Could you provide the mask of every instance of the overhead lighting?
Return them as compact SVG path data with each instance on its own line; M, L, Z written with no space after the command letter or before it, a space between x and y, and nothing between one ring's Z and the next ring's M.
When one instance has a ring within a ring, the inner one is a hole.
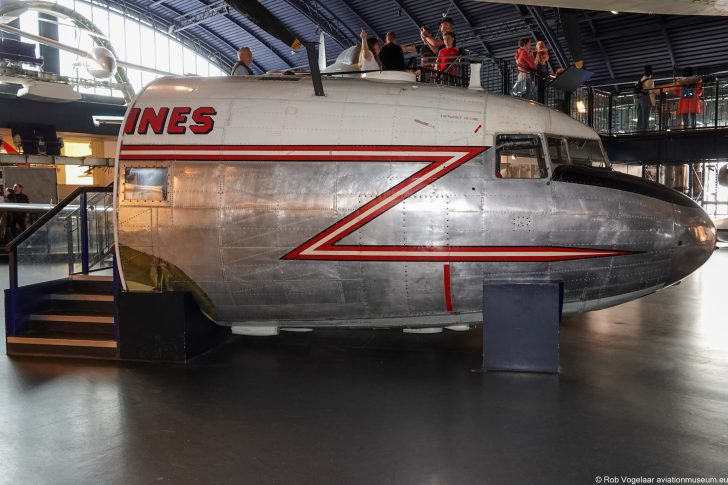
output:
M619 14L619 11L615 10L610 10L611 13L615 15Z

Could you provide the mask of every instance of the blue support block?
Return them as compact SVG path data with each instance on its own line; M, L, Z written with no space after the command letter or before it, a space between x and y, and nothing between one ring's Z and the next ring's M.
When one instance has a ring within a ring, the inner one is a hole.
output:
M563 299L563 282L489 282L484 283L483 318L483 371L507 371L553 373L559 373L559 324Z

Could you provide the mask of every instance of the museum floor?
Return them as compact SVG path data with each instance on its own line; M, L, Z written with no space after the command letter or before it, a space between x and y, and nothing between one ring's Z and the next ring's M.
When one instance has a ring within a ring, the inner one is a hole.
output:
M480 363L480 331L417 336L393 331L321 331L268 338L238 338L187 365L138 364L10 358L0 354L0 484L149 484L277 483L334 484L592 484L596 477L728 477L728 322L727 309L728 248L718 251L703 269L675 288L611 309L564 318L561 331L561 372L560 376L472 372Z

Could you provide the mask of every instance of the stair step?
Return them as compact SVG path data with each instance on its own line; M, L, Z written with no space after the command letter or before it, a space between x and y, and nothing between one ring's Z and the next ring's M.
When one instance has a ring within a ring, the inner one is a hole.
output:
M118 348L115 340L102 337L84 338L79 338L75 336L58 336L50 334L35 337L27 335L21 336L11 336L6 338L8 355L19 356L35 356L94 359L118 360Z
M42 345L53 346L78 347L111 348L117 348L117 342L113 340L91 339L80 339L58 338L10 336L6 338L8 344Z
M90 281L109 282L113 282L113 276L109 275L93 275L75 274L69 276L69 279L75 281Z
M45 321L71 323L81 323L85 324L89 323L100 324L114 324L114 317L106 315L78 315L56 314L32 314L28 316L28 320L33 321Z
M49 295L49 299L53 300L74 301L83 301L106 302L114 302L114 296L110 294L82 293L54 293Z

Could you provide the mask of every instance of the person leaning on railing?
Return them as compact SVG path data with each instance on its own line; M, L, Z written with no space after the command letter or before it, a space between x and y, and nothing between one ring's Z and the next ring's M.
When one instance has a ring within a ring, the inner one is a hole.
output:
M644 69L644 73L635 85L637 109L637 131L646 131L648 128L650 112L656 103L654 86L654 81L652 78L652 65L647 65Z
M676 111L674 113L679 117L681 128L686 129L690 128L694 130L697 126L697 115L702 112L701 97L703 93L702 84L702 77L694 75L692 67L686 67L682 72L682 77L674 82L656 87L655 91L659 91L663 106L662 110L666 115L670 112L664 106L667 92L673 92L678 99ZM667 119L663 125L667 126Z
M694 76L693 68L687 66L682 73L682 78L678 81L679 85L675 88L675 94L679 99L678 103L677 114L682 117L682 129L690 128L695 129L697 124L697 115L702 112L700 98L703 92L702 85L702 79Z
M436 68L437 55L438 49L430 46L426 39L428 38L432 38L429 28L425 25L420 27L420 37L422 41L422 45L407 45L402 47L404 53L415 53L419 54L421 67L416 73L420 82L431 82L433 77L432 75Z
M437 61L438 72L442 75L447 75L455 77L459 76L459 70L456 64L460 51L456 46L456 37L454 32L445 32L442 36L446 46L439 51Z

